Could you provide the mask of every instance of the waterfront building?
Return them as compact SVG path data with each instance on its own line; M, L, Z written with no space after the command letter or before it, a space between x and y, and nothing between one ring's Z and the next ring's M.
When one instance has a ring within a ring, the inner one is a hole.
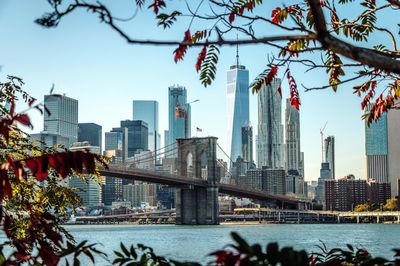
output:
M391 184L389 183L379 183L374 181L370 181L368 184L368 200L370 204L373 204L378 206L386 204L386 201L391 198Z
M173 158L177 157L176 153L174 150L176 139L181 138L190 138L191 134L191 107L189 103L187 103L187 92L185 87L177 85L175 85L168 88L168 120L169 124L168 130L165 131L165 147L169 147L166 153L166 157Z
M83 206L86 207L99 206L101 203L101 199L102 195L101 186L98 181L85 174L84 176L86 181L79 177L70 177L68 186L71 188L75 188L77 195L81 198ZM82 142L77 142L72 145L70 149L72 151L89 151L93 153L100 154L100 147L96 146L92 146L86 141Z
M242 148L243 160L246 162L253 162L253 132L251 124L250 123L246 126L242 127L242 132L241 136L242 144Z
M318 179L318 184L316 188L315 195L315 199L316 201L324 206L325 206L325 181L331 179L331 171L329 167L329 163L327 162L322 162L321 165L320 173L320 177Z
M127 148L128 152L127 153L128 157L132 157L137 152L145 150L148 150L148 127L147 123L141 120L123 120L125 121L121 121L121 127L123 128L127 128L128 134L128 138L127 136L128 142Z
M262 177L263 177L261 169L250 169L246 171L246 175L241 178L240 177L240 181L239 185L242 186L252 189L262 190Z
M238 179L239 181L238 185L247 187L253 189L258 189L266 192L271 194L275 194L284 195L286 192L286 172L283 168L281 169L271 169L264 167L262 169L258 168L249 169L242 175L240 175Z
M287 172L286 179L286 194L301 197L306 197L307 195L307 185L304 181L304 178L296 171L298 170L290 170Z
M282 99L278 91L281 81L280 79L274 79L269 86L263 85L261 89L258 93L258 135L257 158L257 164L259 168L263 167L274 168L285 168L284 161L283 128L281 114Z
M228 152L232 161L236 161L239 156L243 158L241 143L242 145L242 127L248 125L250 120L249 117L249 72L245 66L239 64L238 54L236 64L231 66L227 73L227 130L228 134L227 138L228 148Z
M398 140L398 132L400 132L400 110L392 109L385 113L383 113L379 120L368 125L366 121L365 126L365 145L367 164L367 177L369 181L374 180L379 183L391 183L391 195L399 195L398 185L398 181L400 177L400 164L398 163L400 160L400 143Z
M331 172L331 179L335 179L335 137L333 136L329 136L324 140L325 148L325 161L329 163L329 167Z
M297 171L300 176L304 177L304 173L303 154L301 151L300 138L300 115L299 111L290 104L290 99L286 99L285 122L285 129L286 135L285 133L286 155L286 170L288 171L293 170Z
M152 184L140 183L138 184L132 184L124 185L123 188L123 197L125 201L130 201L132 205L132 207L140 207L144 204L142 203L147 203L151 206L156 206L157 204L156 193L157 188L156 184Z
M331 180L325 180L325 196L326 210L345 211L353 211L358 204L362 204L367 202L367 184L366 180L356 180L353 174L348 176L344 177L337 180L329 179Z
M79 123L78 126L78 142L88 141L90 145L100 147L100 152L101 154L102 146L102 126L94 123Z
M116 161L120 162L125 160L128 156L128 129L124 127L120 127L122 128L112 128L111 132L106 132L105 135L105 151L115 151L114 157L115 156L116 157Z
M49 113L44 111L44 129L42 133L49 136L61 136L61 138L68 138L68 145L65 146L68 148L78 140L78 100L68 97L64 95L56 94L44 95L44 104L49 111Z
M159 106L157 101L147 100L133 100L132 104L133 110L133 120L142 120L148 124L148 149L154 152L158 150L160 146L161 137L159 133Z

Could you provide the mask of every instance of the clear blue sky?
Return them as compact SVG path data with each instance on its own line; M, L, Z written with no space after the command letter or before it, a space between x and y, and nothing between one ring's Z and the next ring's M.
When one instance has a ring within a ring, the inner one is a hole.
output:
M226 71L235 60L235 48L223 47L216 79L211 87L203 88L194 67L198 49L189 52L182 63L174 64L172 52L176 47L131 46L105 25L98 23L98 18L87 12L80 12L65 18L56 29L44 29L32 22L49 8L46 0L25 1L21 0L0 0L0 63L2 67L0 77L3 81L6 75L15 75L23 78L26 83L25 89L33 96L42 99L54 82L55 91L79 100L79 122L93 122L102 125L105 132L118 125L120 120L132 118L132 100L155 100L159 101L160 119L160 128L163 132L167 127L167 87L178 83L188 89L188 100L201 99L192 106L192 133L197 126L203 129L202 135L218 136L220 145L226 149ZM301 100L301 145L305 155L305 173L307 181L318 179L321 160L321 153L319 129L329 120L325 131L326 135L334 135L336 139L336 172L338 177L352 173L358 178L365 178L364 133L364 124L361 118L360 99L352 94L352 85L342 86L336 94L329 90L305 93L299 84L303 83L309 86L325 84L328 79L324 71L305 74L304 69L296 68L291 70L298 83ZM141 38L181 40L187 23L182 23L172 30L164 31L155 27L156 23L150 10L145 10L144 14L139 14L136 19L124 25L129 32ZM266 46L240 46L240 62L249 69L251 81L265 68L267 55L273 50ZM132 0L120 0L114 10L124 17L130 16L135 8ZM251 121L255 132L257 127L257 96L252 94L250 102ZM35 132L42 131L43 119L37 112L31 112ZM284 98L288 97L288 86L286 80L283 84Z

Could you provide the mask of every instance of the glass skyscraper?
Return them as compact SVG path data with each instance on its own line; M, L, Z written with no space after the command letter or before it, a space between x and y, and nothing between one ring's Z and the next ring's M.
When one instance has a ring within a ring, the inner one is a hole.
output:
M133 108L133 120L140 120L145 121L148 125L148 146L149 150L154 151L160 148L159 120L158 101L138 100L133 100L132 106Z
M334 179L335 179L335 137L333 136L328 136L325 140L325 161L329 163L329 167L331 171L331 178Z
M50 112L49 115L46 111L44 114L44 130L42 134L58 135L69 139L69 146L78 141L78 100L70 98L64 95L54 94L49 95L44 95L44 104Z
M169 128L165 133L165 146L168 146L176 142L176 139L181 138L190 138L191 134L191 109L190 104L187 103L187 93L186 88L182 86L176 85L168 88L168 106ZM176 157L176 153L175 155L174 152L167 152L166 157ZM173 148L169 148L170 151Z
M257 158L257 163L259 168L263 167L272 168L284 168L284 154L283 133L282 116L281 118L282 98L278 92L281 81L280 79L274 79L269 86L263 85L258 94L258 135Z
M285 128L286 132L285 136L286 140L286 170L297 170L298 174L304 177L304 168L302 158L301 148L300 141L300 115L299 111L290 104L290 99L286 99L286 103L285 120L286 126Z
M120 127L122 128L113 128L110 132L106 132L105 135L105 151L115 151L115 156L117 161L124 161L128 156L127 151L128 153L128 129L124 127Z
M80 142L87 141L89 142L91 146L98 146L100 149L100 154L102 150L102 126L94 123L79 123L78 126L78 141Z
M228 137L227 135L228 152L232 161L236 161L239 156L243 158L242 149L242 127L246 126L250 123L249 116L249 71L237 61L236 65L231 66L227 73L227 127Z
M137 151L144 150L148 150L148 126L146 122L139 120L123 120L125 121L121 121L121 127L126 128L127 128L128 132L128 157L130 157L134 156Z

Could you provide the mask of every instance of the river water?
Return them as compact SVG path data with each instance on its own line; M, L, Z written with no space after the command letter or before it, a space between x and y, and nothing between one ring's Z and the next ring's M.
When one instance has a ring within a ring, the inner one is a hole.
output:
M318 250L315 246L323 242L330 248L336 247L345 248L346 243L365 248L374 255L378 255L390 259L394 254L391 249L400 247L400 225L396 224L263 224L261 225L235 225L201 226L150 225L72 225L66 227L78 241L87 239L91 242L99 243L98 248L106 252L113 259L112 251L118 248L121 241L127 245L141 243L153 247L156 253L180 261L197 261L205 263L209 260L208 254L212 251L219 249L232 242L230 236L230 231L236 231L244 238L251 243L262 243L264 247L268 242L278 242L280 246L290 245L297 249L304 249L309 252ZM106 261L99 259L95 265L110 265Z

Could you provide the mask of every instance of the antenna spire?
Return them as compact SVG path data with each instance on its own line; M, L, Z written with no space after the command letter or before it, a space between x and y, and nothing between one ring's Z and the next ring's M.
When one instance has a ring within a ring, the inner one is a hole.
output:
M238 68L239 64L239 46L238 42L237 42L237 46L236 49L237 47L236 52L236 65ZM237 41L238 41L238 33L237 35Z

